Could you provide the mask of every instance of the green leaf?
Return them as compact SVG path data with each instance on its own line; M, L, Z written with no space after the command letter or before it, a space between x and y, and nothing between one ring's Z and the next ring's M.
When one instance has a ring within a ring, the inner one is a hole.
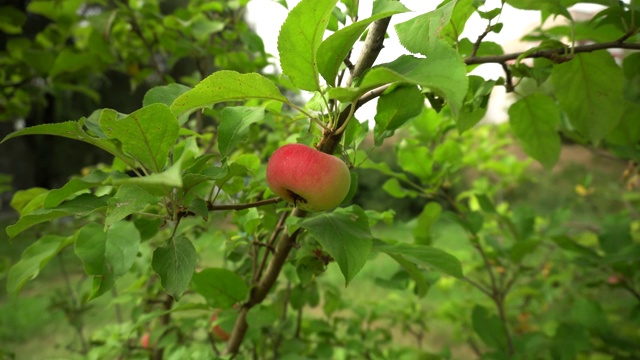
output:
M145 93L143 100L143 107L146 107L152 104L158 103L168 105L166 106L171 106L174 101L183 94L192 89L187 86L180 84L174 83L167 85L154 87Z
M140 234L135 226L132 222L124 221L120 221L110 226L106 233L107 237L105 252L105 259L109 265L112 273L117 276L121 276L128 272L137 257L138 249L141 239Z
M420 114L424 105L424 97L416 86L401 86L388 93L383 94L378 100L375 118L376 124L374 128L374 137L376 145L381 145L384 139L393 135L395 131L403 125L410 119Z
M153 254L152 263L153 270L160 276L163 288L173 297L177 300L188 287L195 270L197 258L196 251L190 240L184 236L179 236L171 239L167 245L156 249Z
M574 240L566 236L559 236L552 239L558 246L565 250L576 253L584 256L589 259L596 261L600 261L600 256L593 250L578 243Z
M405 243L389 243L381 241L376 241L374 249L391 255L399 255L416 264L433 268L441 272L454 277L459 278L463 278L462 266L459 260L451 254L431 246L417 245Z
M319 71L325 80L329 85L334 86L336 77L343 61L351 50L353 46L368 26L373 22L386 17L409 11L404 5L397 1L383 0L385 1L374 1L373 8L373 15L370 17L349 25L337 31L325 39L318 48L316 57Z
M481 306L476 305L473 310L472 315L472 321L473 329L487 346L497 350L506 350L506 332L504 325L496 315L490 314L489 310Z
M208 304L213 307L225 309L230 308L237 303L244 301L249 292L249 288L243 278L230 270L219 268L208 268L194 274L192 280L193 290L204 297Z
M227 107L221 111L221 121L218 132L218 149L223 157L229 156L236 146L247 139L249 132L249 128L251 124L261 122L264 118L264 108L242 107Z
M396 198L400 198L409 197L414 198L419 194L413 190L409 190L402 187L397 178L390 178L383 184L382 189L392 196Z
M530 239L526 240L523 240L516 243L511 247L509 251L509 255L512 261L517 264L521 262L524 257L528 255L533 253L537 248L540 245L541 241L536 239Z
M561 109L566 112L573 127L584 136L595 142L604 138L614 129L620 120L624 109L623 89L624 79L621 68L617 66L611 54L605 51L576 54L574 58L570 61L554 66L551 77L553 87Z
M433 157L429 148L425 146L420 145L420 142L411 139L401 142L396 152L398 164L402 169L422 179L428 179L432 173Z
M77 121L71 121L59 123L39 125L22 129L14 132L6 136L0 143L19 136L28 135L52 135L64 137L85 142L104 150L131 165L131 159L122 153L116 144L113 140L94 137L86 133L83 128L85 120L84 118Z
M483 2L475 0L458 0L452 12L450 21L445 25L440 34L441 38L445 39L450 45L457 45L459 38L464 31L468 20L477 10L479 4L484 4ZM439 6L444 7L444 4Z
M280 63L283 73L287 75L293 84L303 90L320 91L319 75L317 60L318 49L321 42L332 11L338 0L301 0L289 13L280 30L277 45L280 58Z
M590 350L591 346L590 336L588 330L583 326L572 324L561 323L556 329L553 341L553 347L551 351L553 359L564 360L568 360L577 359L579 352Z
M610 215L605 218L602 227L602 231L598 236L600 247L604 250L606 254L611 255L618 253L633 243L631 232L631 222L628 216L614 215Z
M323 246L323 247L337 262L345 279L347 285L362 268L367 261L372 247L372 238L367 217L363 210L355 205L348 208L339 208L330 213L324 213L302 220L298 225L307 230L310 235Z
M12 6L0 6L0 31L6 34L15 35L22 33L22 27L28 16L23 12Z
M45 199L50 191L46 189L34 187L26 190L19 190L15 192L11 200L10 205L21 216L27 215L33 211L42 207Z
M14 264L9 270L6 287L8 293L15 297L26 282L33 279L38 276L39 272L62 250L69 245L73 243L74 237L63 237L52 235L45 235L25 249L22 253L19 261Z
M153 196L137 185L126 183L119 187L116 193L107 203L107 209L106 213L105 226L110 226L118 221L123 219L127 216L142 210L150 205L157 204L160 199L159 197Z
M420 298L425 297L430 287L429 282L425 278L421 270L412 262L404 258L403 256L395 254L387 254L392 258L406 271L414 281L416 285L416 295Z
M547 95L540 93L537 93L527 96L519 100L510 107L509 112L509 121L514 134L522 146L525 153L537 160L547 169L551 169L559 159L561 147L561 140L557 128L561 122L560 112L552 98Z
M486 113L491 93L497 81L493 80L486 81L481 77L472 75L468 77L469 82L468 91L465 98L464 104L456 121L460 133L464 132L476 125L484 116Z
M110 289L116 277L124 275L131 267L136 259L140 242L140 234L133 223L122 221L114 224L104 232L102 227L94 222L85 226L76 233L75 253L82 261L86 274L94 276L93 287L89 299L100 296Z
M402 180L408 180L406 174L399 172L394 172L389 166L386 162L374 163L369 157L359 166L363 169L370 169L378 171L383 174Z
M54 208L65 200L81 191L95 187L103 183L111 175L98 170L94 170L89 174L81 178L74 178L67 182L62 188L51 190L47 195L44 202L44 208Z
M77 72L83 68L92 67L98 59L92 54L88 53L80 53L76 52L70 48L63 48L56 58L49 73L49 77L53 78L60 74L67 72Z
M611 330L609 324L607 317L600 304L592 300L582 297L578 297L571 308L571 314L574 321L588 329L593 331L605 333Z
M430 267L448 275L458 278L463 278L462 265L456 257L442 250L429 246L404 243L399 243L387 242L376 240L374 243L374 250L383 252L389 255L400 255L417 265Z
M11 225L6 228L6 233L12 238L28 228L38 224L67 216L76 215L82 216L87 215L95 211L106 207L107 203L107 196L99 197L89 194L83 194L54 208L48 209L38 209L20 218L15 224Z
M127 178L120 178L112 180L114 185L123 185L125 184L136 185L153 195L158 196L165 196L174 188L182 188L183 184L181 174L181 169L182 163L178 161L166 170L160 173L155 173L147 176Z
M185 113L201 108L208 107L220 102L231 101L239 101L253 99L262 99L278 101L284 103L288 103L287 98L283 96L273 82L258 73L242 74L234 71L222 70L214 73L203 80L191 90L183 94L176 99L170 107L172 112L175 116L179 116Z
M108 273L107 266L105 262L106 234L101 226L95 223L90 223L79 230L76 235L75 253L81 260L86 273L89 275L102 275Z
M393 62L374 67L366 73L357 88L336 88L329 91L330 97L343 101L352 101L372 89L390 83L399 82L419 85L424 89L429 89L435 92L447 100L454 114L458 113L463 103L467 90L468 83L466 73L466 66L457 52L446 44L439 42L427 58L417 58L406 55L401 56Z
M632 146L640 141L640 120L640 105L633 103L627 102L622 116L620 121L614 130L609 135L607 138L608 141L614 144L626 146Z
M86 273L90 275L101 275L112 274L116 276L122 276L130 269L133 263L136 258L140 241L140 234L132 222L123 221L112 224L105 233L102 227L95 223L90 223L77 232L76 241L75 252L82 260Z
M401 44L410 52L428 55L437 44L440 38L440 33L450 20L452 12L456 4L457 0L453 0L430 12L415 17L405 22L395 25L395 29Z
M417 218L416 225L413 231L414 240L416 244L425 245L429 245L431 242L431 229L433 225L440 216L442 212L442 207L438 202L431 202L427 203L420 214Z
M100 124L105 134L110 138L119 140L122 145L123 151L137 160L147 169L155 173L161 172L167 162L169 154L178 137L179 124L167 105L156 103L138 110L122 119L106 118L102 119Z

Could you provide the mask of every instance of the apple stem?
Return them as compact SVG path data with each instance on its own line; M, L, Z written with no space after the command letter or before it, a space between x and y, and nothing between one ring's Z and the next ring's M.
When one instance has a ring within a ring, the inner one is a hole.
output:
M288 192L292 199L293 199L294 205L297 209L299 203L302 204L306 204L307 202L305 198L292 191L288 190Z

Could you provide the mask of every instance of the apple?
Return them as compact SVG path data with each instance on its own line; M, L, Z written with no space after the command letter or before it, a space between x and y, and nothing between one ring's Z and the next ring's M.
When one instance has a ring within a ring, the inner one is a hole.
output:
M140 340L140 346L145 349L150 349L150 344L149 342L150 338L150 334L147 330L142 336Z
M321 211L335 208L344 200L350 188L351 178L349 170L346 164L338 158L302 144L288 144L277 149L270 158L267 165L266 178L268 186L274 193L302 210Z
M222 329L220 325L221 324L215 324L211 329L212 334L216 340L227 341L229 338L229 333ZM219 310L215 310L210 319L210 323L214 323L218 318L218 316Z

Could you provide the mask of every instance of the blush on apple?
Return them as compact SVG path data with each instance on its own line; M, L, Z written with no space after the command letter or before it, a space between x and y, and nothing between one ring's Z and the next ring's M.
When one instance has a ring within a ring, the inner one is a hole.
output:
M346 164L338 158L302 144L289 144L281 147L273 153L267 164L266 179L269 187L274 193L302 210L321 211L335 208L344 200L350 188L351 178L349 170Z

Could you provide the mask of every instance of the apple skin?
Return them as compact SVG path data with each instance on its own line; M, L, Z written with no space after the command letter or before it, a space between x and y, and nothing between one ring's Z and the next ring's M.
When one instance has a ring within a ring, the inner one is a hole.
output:
M277 149L270 158L267 165L266 178L268 186L274 193L302 210L315 211L322 211L335 208L344 200L349 191L351 183L351 178L349 170L346 164L338 158L302 144L287 144Z
M231 335L221 328L219 324L217 324L211 328L212 335L213 335L215 339L222 341L227 341ZM218 317L219 310L215 310L210 319L210 323L212 323L216 321Z

